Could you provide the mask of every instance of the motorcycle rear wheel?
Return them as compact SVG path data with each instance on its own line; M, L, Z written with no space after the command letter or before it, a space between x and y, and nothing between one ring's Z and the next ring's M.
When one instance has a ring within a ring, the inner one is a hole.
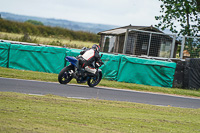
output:
M65 84L69 83L72 79L73 78L71 74L69 73L72 69L73 70L71 66L66 66L68 67L64 67L60 72L58 76L58 80L60 84Z
M102 78L102 72L99 71L97 75L98 76L90 77L87 82L87 83L89 87L93 87L97 85L98 85Z

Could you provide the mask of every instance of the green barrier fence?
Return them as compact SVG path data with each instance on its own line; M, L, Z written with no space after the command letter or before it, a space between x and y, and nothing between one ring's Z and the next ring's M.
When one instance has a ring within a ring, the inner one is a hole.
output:
M174 76L176 65L176 63L163 61L153 60L138 58L134 57L122 56L121 60L120 65L118 76L118 80L116 81L122 82L126 82L140 84L155 86L168 87L172 87L173 83Z
M5 42L0 42L0 66L3 67L8 67L9 60L9 56L10 46L12 44Z
M59 73L60 71L64 66L64 59L66 50L65 48L47 47L36 46L20 45L12 44L10 48L10 55L9 66L10 68L19 69L36 71L52 73Z
M104 53L100 53L103 54L102 59L103 63L104 61L104 65L102 65L100 69L102 69L103 74L103 78L110 80L117 80L118 73L121 57L121 55L116 55Z
M101 67L103 74L103 78L110 80L115 80L121 82L127 82L132 83L149 85L156 86L168 87L172 87L176 65L177 63L154 60L145 59L121 55L120 54L116 55L105 53L99 53L103 55L102 59L105 65ZM66 55L75 57L79 55L81 50L79 49L71 49L52 47L37 46L21 45L7 43L3 42L0 42L0 66L5 67L24 70L41 71L39 72L59 73L62 68L68 64L64 59Z

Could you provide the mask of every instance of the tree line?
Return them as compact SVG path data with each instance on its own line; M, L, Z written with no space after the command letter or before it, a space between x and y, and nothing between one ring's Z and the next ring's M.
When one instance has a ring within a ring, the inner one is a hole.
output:
M93 33L80 31L75 31L59 27L55 27L40 25L36 25L26 22L18 22L2 19L0 19L0 30L1 32L18 33L33 35L47 37L51 37L49 36L56 37L60 37L67 38L71 40L89 41L94 42L98 42L99 40L99 36Z

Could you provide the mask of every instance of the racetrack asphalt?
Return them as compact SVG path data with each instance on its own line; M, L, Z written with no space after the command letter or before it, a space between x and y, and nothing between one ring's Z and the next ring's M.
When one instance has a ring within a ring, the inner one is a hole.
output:
M29 80L14 79L8 78L0 78L0 91L5 92L16 92L29 94L40 95L50 94L67 97L73 98L88 99L98 99L105 100L120 101L124 101L131 102L148 104L160 106L170 106L174 107L191 108L200 108L200 98L195 98L179 96L165 94L161 94L148 92L144 92L128 90L117 89L101 87L93 87L93 88L83 85L74 85L72 84L62 85L58 83L50 82L35 81Z

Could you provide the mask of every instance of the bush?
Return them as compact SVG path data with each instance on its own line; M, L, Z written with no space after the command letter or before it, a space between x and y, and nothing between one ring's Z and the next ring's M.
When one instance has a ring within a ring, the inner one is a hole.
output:
M42 25L43 27L43 23L39 21L33 20L28 20L24 22L26 23L30 23L34 25Z
M33 35L47 37L51 36L62 37L68 38L72 40L88 41L95 42L99 42L99 36L93 33L80 31L75 31L67 29L66 29L59 27L54 27L39 25L35 25L31 23L26 22L22 23L23 22L18 22L1 19L0 20L0 30L1 32L18 33L23 33L21 34L28 33L29 35Z

